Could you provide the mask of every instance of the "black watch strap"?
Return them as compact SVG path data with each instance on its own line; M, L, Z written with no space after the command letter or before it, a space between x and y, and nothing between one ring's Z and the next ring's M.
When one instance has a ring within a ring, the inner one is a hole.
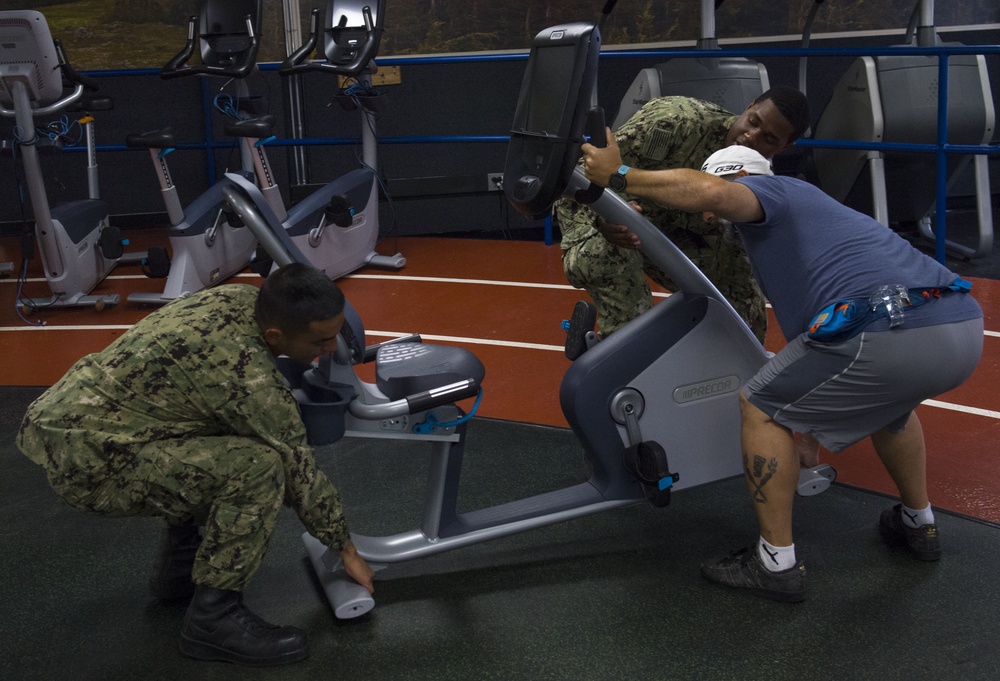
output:
M621 192L625 190L627 186L626 173L631 169L628 165L621 164L615 173L611 175L608 182L608 186L613 190L617 192Z

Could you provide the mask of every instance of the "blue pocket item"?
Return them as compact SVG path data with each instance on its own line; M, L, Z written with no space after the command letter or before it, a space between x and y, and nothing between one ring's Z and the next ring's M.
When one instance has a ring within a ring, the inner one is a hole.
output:
M819 312L811 322L807 334L811 339L824 342L836 342L852 338L877 318L889 316L889 309L884 304L874 307L870 302L874 296L860 296L839 301L828 306ZM971 283L957 277L952 284L943 289L934 287L928 288L912 288L907 290L908 295L905 300L905 307L917 307L947 292L968 293L971 289ZM901 322L902 316L896 324Z
M830 342L849 339L855 335L876 318L876 312L870 309L867 296L844 300L830 305L825 308L814 318L809 327L808 336L815 340Z

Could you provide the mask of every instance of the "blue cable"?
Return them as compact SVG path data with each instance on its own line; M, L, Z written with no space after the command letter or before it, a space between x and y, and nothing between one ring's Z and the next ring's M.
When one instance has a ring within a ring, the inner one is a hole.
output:
M361 96L379 96L381 92L372 86L357 82L354 83L341 89L339 94L349 96L357 108L363 108L360 99Z
M219 92L213 99L213 107L217 110L225 115L238 120L246 120L250 117L244 115L239 111L238 100L234 101L233 97L229 93Z
M411 431L417 434L431 434L436 427L443 428L448 428L460 425L471 419L477 411L483 395L483 390L480 388L472 408L469 413L457 419L446 422L441 422L436 419L433 411L429 412L424 422L414 425Z
M78 120L70 121L67 115L63 115L62 117L49 123L45 126L36 127L36 133L41 135L55 142L61 139L66 146L75 146L79 144L81 140L83 132ZM74 128L77 128L75 139L70 135Z

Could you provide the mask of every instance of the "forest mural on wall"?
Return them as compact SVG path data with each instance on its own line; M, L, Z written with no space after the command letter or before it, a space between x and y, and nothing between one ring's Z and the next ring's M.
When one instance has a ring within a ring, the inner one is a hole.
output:
M380 52L384 55L423 54L526 49L539 30L557 23L595 19L606 0L387 0L386 27ZM81 69L145 68L161 66L185 44L187 17L197 13L197 0L0 0L0 9L36 9L44 13L54 35L62 40L72 61ZM620 0L604 29L604 44L611 45L695 40L701 34L699 0ZM814 0L724 0L716 11L716 35L721 38L798 34ZM813 33L862 30L904 29L917 0L827 0L817 15ZM938 26L1000 24L1000 4L995 0L953 0L935 2L935 19ZM265 0L260 61L278 61L285 56L282 1ZM303 32L308 30L308 13L315 6L325 11L326 0L300 0Z

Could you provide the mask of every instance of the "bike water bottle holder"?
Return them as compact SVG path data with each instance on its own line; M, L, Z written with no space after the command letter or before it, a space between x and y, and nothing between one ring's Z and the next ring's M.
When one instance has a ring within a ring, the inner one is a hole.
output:
M300 363L287 357L278 357L278 367L295 393L306 429L309 445L318 446L333 443L342 438L346 431L345 418L349 404L358 395L352 385L328 382L311 366Z

